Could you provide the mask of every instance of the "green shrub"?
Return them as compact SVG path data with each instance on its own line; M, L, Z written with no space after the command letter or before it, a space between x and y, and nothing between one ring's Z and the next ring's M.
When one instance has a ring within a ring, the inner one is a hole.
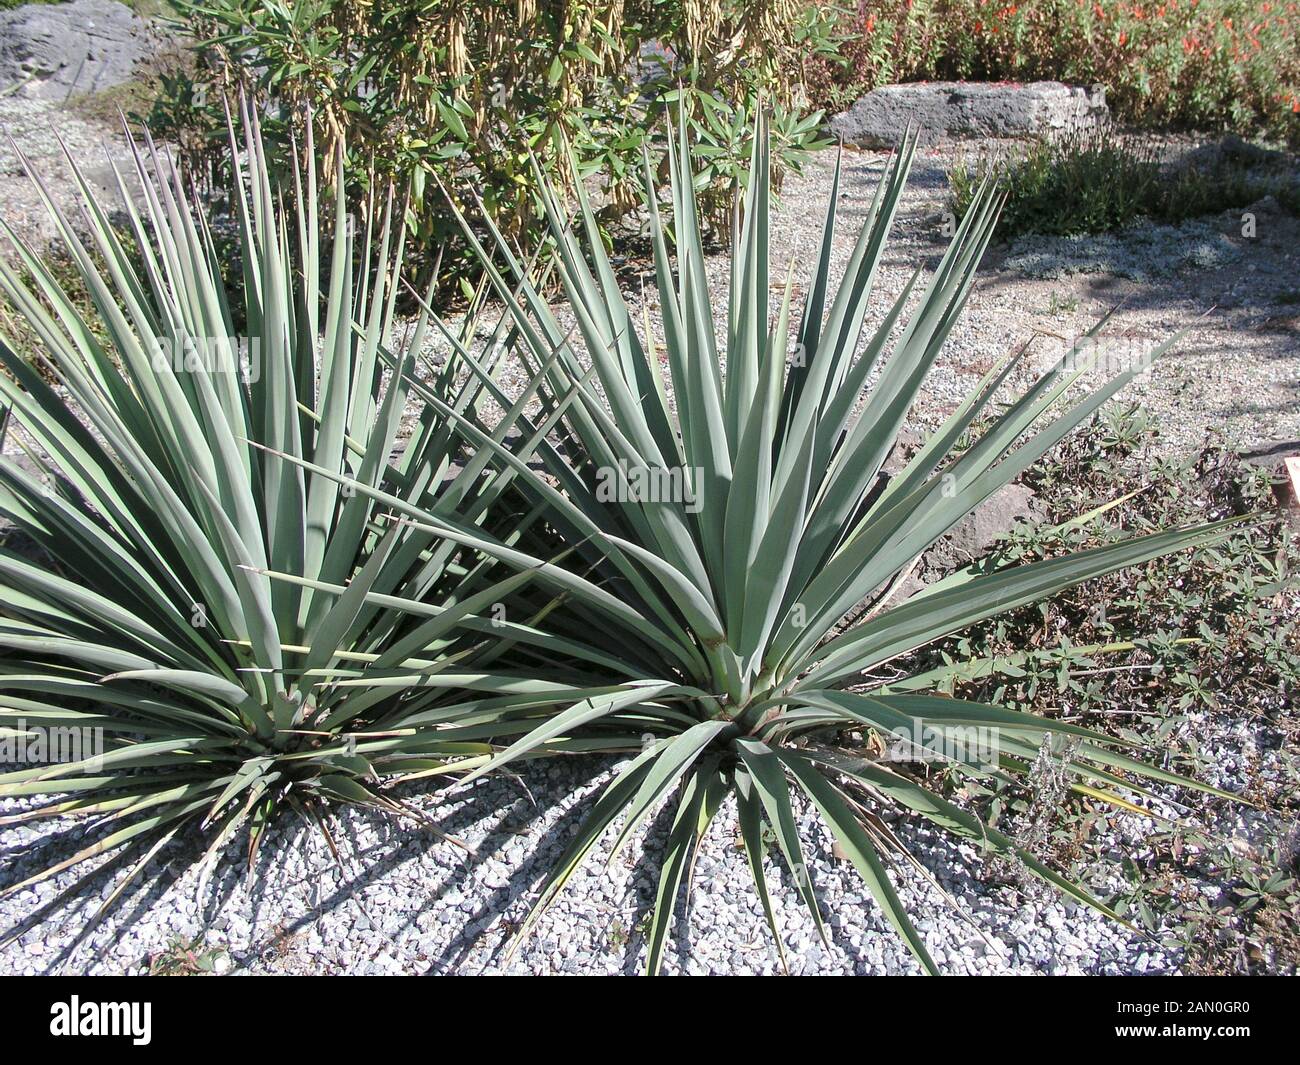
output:
M866 811L878 803L910 810L1111 916L1114 909L903 767L841 743L845 731L865 731L911 758L935 738L977 781L1023 778L1043 761L1121 807L1149 781L1192 782L1137 760L1112 735L983 700L948 698L943 686L966 677L962 661L904 676L887 667L928 644L1110 573L1238 535L1241 518L1160 531L1014 565L978 562L894 603L913 561L980 502L1030 469L1148 364L1134 366L1097 391L1080 391L1095 330L1017 400L992 413L1019 357L999 365L892 478L883 472L899 431L964 304L1001 204L991 187L982 188L914 307L917 273L861 348L858 339L916 146L908 142L883 178L839 288L830 283L837 173L821 249L793 332L791 275L775 323L769 314L771 180L767 128L755 131L722 344L715 331L688 135L669 157L675 262L652 188L647 199L663 322L663 353L633 326L581 181L575 219L538 178L575 328L562 328L505 235L485 218L493 253L463 228L504 311L483 355L474 352L475 315L459 333L425 312L406 345L389 345L402 243L391 200L347 225L344 162L336 157L333 204L320 201L312 155L297 169L289 202L273 186L256 126L248 120L235 208L242 305L230 299L206 216L192 214L181 179L153 160L138 163L146 199L129 213L139 271L81 178L91 247L54 211L95 309L94 327L34 254L7 231L13 259L0 259L0 290L41 341L21 354L0 336L1 390L29 444L35 471L0 460L0 511L27 541L0 550L0 680L6 741L39 728L103 729L104 750L87 759L4 771L0 796L35 802L4 822L94 814L88 846L6 891L76 868L66 899L110 862L127 865L104 907L179 833L202 835L207 871L246 823L254 852L270 817L287 806L319 819L338 801L410 813L382 784L421 777L472 779L521 759L590 751L628 755L548 879L524 933L620 813L620 844L671 794L673 821L649 930L649 970L657 970L684 869L725 798L733 797L760 900L773 921L762 857L769 832L820 924L791 798L805 794L923 967L935 967L890 883L889 841ZM207 338L223 358L159 358L159 345ZM431 325L452 348L445 366L432 375L418 357ZM229 350L237 329L260 342L254 374ZM512 347L528 382L513 388L499 370ZM993 730L997 746L984 752L960 739L971 729ZM34 371L48 362L57 392Z
M1295 545L1286 521L1275 512L1266 523L1243 527L1212 546L1158 559L974 627L899 664L917 671L959 660L981 664L968 680L952 675L948 688L966 697L993 698L1018 708L1069 717L1132 741L1147 727L1163 738L1167 760L1193 772L1206 770L1194 733L1184 731L1188 713L1230 706L1269 716L1291 706L1300 687L1300 637L1287 595L1294 592ZM1274 509L1270 472L1246 464L1215 441L1186 459L1158 454L1159 427L1138 408L1114 405L1027 473L1025 479L1047 511L1041 524L1019 524L992 555L1002 564L1031 562L1118 542L1135 530L1151 530L1203 517L1216 520ZM1117 725L1111 711L1118 702L1129 710ZM1063 630L1074 644L1057 641Z
M752 98L734 106L710 93L675 91L666 95L667 102L692 102L690 125L696 159L701 163L697 176L702 223L708 231L719 237L730 237L737 193L747 185L749 177L748 165L753 149L754 119L758 105ZM808 154L831 144L820 135L821 112L800 116L775 103L765 106L770 129L771 150L777 163L773 168L773 189L778 193L785 171L800 173Z
M1300 925L1293 862L1287 852L1284 826L1295 822L1298 796L1284 772L1260 771L1287 763L1292 738L1300 727L1300 625L1297 618L1297 548L1287 521L1276 512L1263 525L1242 528L1216 545L1153 561L979 625L896 664L901 671L921 671L966 661L970 676L950 678L950 690L962 698L989 700L1098 729L1129 742L1159 742L1167 766L1196 776L1214 772L1220 751L1210 734L1226 714L1253 720L1259 747L1240 761L1245 796L1279 826L1277 843L1247 847L1191 822L1157 826L1124 856L1125 888L1109 900L1128 920L1186 954L1188 972L1284 971L1294 968ZM1136 406L1111 406L1025 475L1045 511L1042 524L1019 524L995 554L1006 562L1023 563L1115 542L1135 530L1272 509L1275 489L1268 470L1245 463L1212 438L1200 452L1181 459L1161 454L1158 423ZM1081 876L1096 855L1086 841L1108 810L1083 795L1045 812L1012 787L958 778L950 780L995 826L1011 834L1030 819L1042 819L1041 853ZM1069 520L1080 513L1095 515L1085 523Z
M1036 140L1023 149L1010 149L1006 154L959 160L949 173L953 212L964 217L983 182L995 179L1006 191L1006 202L998 233L1008 238L1027 233L1071 235L1111 231L1143 217L1170 223L1250 204L1271 193L1290 210L1300 209L1300 189L1291 173L1223 157L1209 166L1182 165L1170 170L1152 145L1121 136L1109 128Z
M819 87L818 106L835 106L879 85L899 81L936 79L1019 80L1050 79L1085 85L1103 84L1116 117L1137 123L1230 129L1262 133L1294 144L1300 142L1300 26L1295 0L1033 0L1005 3L977 0L862 0L834 32L845 37L839 62L815 59L807 76Z
M958 453L955 449L1004 383L1016 360L994 369L895 478L882 476L884 461L962 306L996 217L1000 199L986 186L977 197L872 387L866 387L915 288L914 277L861 350L857 338L916 144L905 144L881 184L838 291L829 285L833 206L792 346L790 281L776 322L769 319L769 185L764 136L752 162L722 344L716 340L694 193L695 165L684 137L672 168L676 263L650 201L667 371L651 337L637 334L585 201L572 221L553 197L547 204L560 277L586 350L580 356L498 231L490 254L477 245L494 288L514 318L524 360L546 380L543 407L556 415L557 446L539 451L543 471L521 481L575 557L570 597L548 619L549 630L580 646L593 638L629 681L625 694L586 701L554 715L470 776L492 771L564 735L587 751L638 752L621 766L549 878L520 935L525 934L614 820L625 814L613 851L669 796L672 821L648 938L648 970L657 970L680 886L696 847L726 798L734 797L758 895L773 922L762 863L764 831L771 831L805 902L821 922L790 801L793 790L806 795L923 967L934 970L923 940L903 911L884 865L888 842L860 811L880 802L911 810L1109 914L1113 911L1003 834L865 750L844 750L835 737L849 728L872 732L886 745L924 732L951 738L962 729L994 729L999 751L986 759L956 742L957 758L979 777L1019 776L1045 756L1073 780L1142 790L1128 778L1179 779L1127 756L1101 734L991 704L936 696L942 670L911 681L883 672L886 664L936 639L1104 574L1230 535L1235 521L1159 532L1023 566L963 569L902 603L890 602L916 558L981 501L1030 467L1144 367L1133 367L1099 390L1068 398L1090 363L1077 347ZM467 424L468 437L523 474L516 459ZM1063 753L1039 753L1049 731L1080 742Z
M1099 232L1117 228L1137 218L1154 199L1159 186L1159 164L1153 153L1143 153L1130 148L1110 134L1087 134L1035 141L1028 149L1004 158L984 158L973 165L959 160L950 173L953 207L958 216L965 216L981 184L992 175L1004 185L1008 194L999 234L1006 237L1032 232L1067 235Z
M312 109L315 137L328 160L341 144L356 174L373 167L381 186L392 180L412 193L406 220L417 240L413 249L433 253L457 242L458 230L443 206L442 186L464 206L478 198L510 238L532 245L540 235L532 158L550 160L564 141L579 159L579 173L606 179L602 224L609 230L642 201L641 152L659 153L655 127L665 104L683 83L693 98L749 113L761 93L792 115L792 125L806 118L793 78L799 56L818 46L790 33L803 17L803 5L784 0L739 3L731 0L540 4L527 0L493 0L473 5L455 0L391 0L365 5L329 0L311 4L266 4L259 0L183 3L188 29L198 38L196 68L170 77L148 123L155 132L181 144L191 168L219 174L225 166L223 99L243 90L275 116L265 122L269 140L284 150L304 108ZM802 132L781 146L778 159L796 166L814 138ZM713 143L733 161L746 159L749 147L716 136ZM716 194L725 199L731 192L720 174ZM729 210L716 215L724 237ZM712 125L714 111L706 111L701 125ZM817 113L805 123L811 131L821 119Z

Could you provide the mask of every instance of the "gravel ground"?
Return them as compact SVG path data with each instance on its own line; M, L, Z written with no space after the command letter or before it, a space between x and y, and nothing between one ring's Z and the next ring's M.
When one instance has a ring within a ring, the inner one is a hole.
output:
M56 229L39 194L25 172L19 151L45 183L54 201L72 217L79 218L77 192L68 171L68 156L74 161L91 187L109 203L117 202L117 185L114 164L126 179L135 172L132 154L122 138L99 123L87 120L56 102L15 95L0 98L0 215L20 236L41 248L57 236Z
M1109 309L1119 308L1105 335L1116 343L1113 355L1102 360L1101 373L1113 373L1129 364L1125 360L1187 328L1189 335L1125 394L1165 420L1164 446L1186 453L1202 445L1212 427L1231 444L1247 447L1300 436L1300 222L1268 199L1245 210L1255 215L1255 237L1243 237L1241 209L1172 227L1140 224L1116 234L1074 238L1023 238L1008 245L994 245L981 268L966 311L953 333L920 402L922 422L944 416L996 359L1033 337L1026 371L1040 371ZM941 146L918 153L893 240L880 275L876 322L919 261L935 262L942 251L947 169L955 148ZM827 154L800 176L787 178L780 222L773 227L781 246L773 255L774 271L783 269L791 253L801 265L811 263L817 247L819 216L829 198L831 158ZM854 221L861 217L885 160L880 153L846 151L836 261L841 267L852 247Z
M536 889L617 763L607 759L577 758L526 765L517 778L486 779L444 794L405 790L404 798L423 813L439 832L362 810L345 810L334 824L337 860L314 826L287 819L269 835L251 881L234 860L199 895L196 847L178 842L160 854L113 914L78 943L81 926L110 888L107 876L81 895L80 909L38 926L0 952L0 972L126 973L147 971L147 960L179 937L229 952L232 972L395 974L450 973L617 973L638 971L644 959L643 920L654 893L655 861L666 827L661 820L640 831L606 869L612 828L511 960L504 955ZM977 855L974 849L904 818L890 825L915 862L897 861L892 872L900 896L940 967L950 974L1177 974L1179 955ZM837 859L820 821L796 796L795 804L809 867L827 922L828 942L822 943L782 864L768 856L767 873L790 971L795 974L904 974L919 970L847 862ZM696 864L692 906L680 910L665 959L665 972L754 974L780 972L780 965L751 884L730 801L717 816ZM1085 885L1101 894L1123 889L1118 863L1123 856L1143 857L1151 821L1120 813L1089 842L1094 861ZM34 871L36 859L75 847L79 831L69 823L56 841L52 830L10 829L0 840L0 887ZM1202 723L1220 787L1241 787L1252 729L1217 718ZM1215 818L1212 831L1242 848L1278 829L1263 812L1236 810ZM71 876L67 875L0 900L0 929L12 925L54 897ZM1217 900L1221 888L1205 882L1198 888ZM235 840L229 854L244 853L245 839ZM1177 816L1174 807L1157 802L1158 812Z
M612 831L508 965L502 947L527 910L532 888L555 861L610 765L586 759L529 767L518 780L486 780L446 796L409 796L443 830L466 844L472 855L435 835L364 812L346 812L335 829L341 858L336 862L317 831L303 823L287 823L267 842L252 888L236 869L198 899L196 872L132 892L120 910L74 950L77 918L41 925L0 954L0 966L11 972L131 972L178 935L228 949L237 969L258 973L323 971L362 973L615 973L635 970L645 957L638 928L653 893L654 868L634 841L604 870ZM941 967L952 973L1077 973L1168 972L1177 959L1101 917L1038 887L991 882L975 853L905 821L893 825L919 864L898 872L899 892ZM768 860L768 871L791 973L900 974L918 969L848 865L834 858L828 837L808 809L796 804L810 867L827 918L829 943L822 944L781 863ZM734 808L722 809L696 864L694 905L675 930L664 969L697 973L773 973L780 968L735 835ZM59 890L54 883L0 901L0 927L29 913ZM29 859L16 854L27 833L19 830L5 839L6 880L20 876ZM151 873L183 869L197 856L180 845L157 859ZM656 854L664 826L655 823L641 837ZM101 892L88 892L87 908L97 903Z
M407 796L444 830L458 836L472 855L426 831L359 810L341 814L339 863L309 826L286 822L266 842L251 887L233 862L199 898L192 845L177 844L157 857L148 879L81 945L73 943L81 920L108 889L107 879L82 897L81 914L60 914L0 950L0 972L134 972L178 934L229 949L237 972L619 972L635 968L654 869L632 844L603 873L601 853L577 876L507 968L501 947L611 764L587 759L528 766L517 779L481 780L468 791ZM1164 438L1175 451L1196 448L1212 427L1242 446L1300 438L1296 279L1300 224L1262 204L1256 238L1240 237L1240 211L1180 227L1142 227L1097 240L1027 241L995 249L922 399L916 419L924 425L944 416L994 359L1035 334L1035 357L1043 360L1112 305L1124 304L1112 330L1134 350L1194 325L1182 347L1129 393L1164 420ZM901 820L892 826L919 864L895 869L899 891L943 968L951 972L1177 972L1180 957L1036 886L1021 884L917 824ZM901 973L916 968L847 864L840 862L803 808L812 868L828 918L829 944L822 945L778 863L769 870L792 972ZM664 967L693 972L772 972L778 968L735 836L734 816L724 807L697 861L695 906L679 923ZM944 169L952 149L939 146L920 157L878 285L877 322L919 259L935 261L943 246ZM811 263L831 180L824 158L785 183L772 263L782 274L788 256ZM0 831L0 890L78 845L80 829L70 825ZM81 156L97 133L66 114L0 99L0 118L41 161L58 151L48 132L61 124ZM1118 857L1141 847L1151 822L1122 814L1090 841L1089 886L1098 892L1119 891ZM841 269L885 156L846 152L841 226L834 257ZM1227 709L1203 723L1225 786L1241 786L1254 729ZM1278 829L1262 814L1236 812L1213 821L1214 832L1256 847ZM0 204L28 232L41 232L14 175L13 157L0 152ZM70 880L59 880L0 899L0 930L20 921ZM664 826L649 829L651 856Z

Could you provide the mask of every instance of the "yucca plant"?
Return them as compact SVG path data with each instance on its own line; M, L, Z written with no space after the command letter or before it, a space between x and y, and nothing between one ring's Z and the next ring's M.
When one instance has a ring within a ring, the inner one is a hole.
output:
M924 969L935 969L924 942L904 912L886 869L889 834L870 809L890 805L915 812L1113 917L1111 910L1008 838L870 751L841 746L844 731L864 731L891 745L899 735L958 738L962 730L987 729L999 739L992 760L957 751L959 767L975 776L1022 777L1042 755L1062 766L1079 790L1126 805L1117 791L1180 778L1136 760L1111 737L996 705L959 700L937 693L949 669L908 678L890 663L934 640L1094 577L1221 537L1222 524L1161 532L1065 557L1008 568L978 562L903 600L896 595L919 556L980 503L1029 467L1146 367L1138 364L1091 392L1081 382L1095 330L1051 370L1001 408L998 402L1024 352L995 367L895 476L884 471L898 434L962 308L998 216L1000 195L984 185L927 283L916 273L860 343L874 282L914 154L916 138L908 137L881 180L839 287L831 283L831 252L840 179L836 173L820 249L796 324L792 315L793 263L776 313L769 308L770 230L767 137L759 131L731 268L729 308L719 343L695 205L691 150L683 133L672 163L672 231L649 198L663 341L660 351L648 320L641 332L621 294L584 196L572 218L552 194L546 202L559 273L576 326L566 331L499 233L492 248L475 245L494 289L514 314L519 356L538 377L550 437L536 451L543 470L519 483L546 511L555 536L573 550L565 603L546 619L561 662L575 643L599 647L630 682L626 695L591 698L557 713L473 772L483 774L567 736L589 750L629 753L548 879L520 934L524 935L611 824L623 815L614 852L667 796L675 805L648 936L648 971L657 971L677 896L696 847L728 795L733 797L759 900L771 924L772 910L762 864L767 826L820 927L821 915L803 858L791 794L806 795ZM493 451L500 468L529 472L473 419L443 409L470 442ZM498 555L517 566L537 564L524 553Z
M316 162L309 140L288 208L269 180L257 121L245 111L242 138L229 132L240 180L232 201L240 285L228 285L206 213L188 199L183 179L150 142L134 150L139 202L119 175L129 234L119 233L69 157L84 210L86 241L46 194L92 311L5 225L0 286L26 338L0 337L0 390L31 463L0 460L0 513L15 526L0 553L0 726L9 741L54 729L101 730L102 747L75 761L3 768L0 798L26 797L1 823L75 815L92 819L91 843L6 891L79 866L66 898L99 870L81 865L99 856L125 869L105 907L177 833L207 841L205 875L240 826L250 821L249 863L276 811L291 807L318 821L330 802L366 803L394 814L412 811L379 789L383 779L440 772L449 757L485 756L504 710L582 697L582 690L500 668L509 648L537 639L522 615L500 620L488 610L532 579L375 505L378 489L434 518L447 513L485 535L522 536L535 518L515 511L511 480L471 455L432 408L408 411L411 389L444 398L449 411L473 411L483 387L474 379L459 382L452 362L429 377L420 355L430 324L423 315L397 354L390 347L402 250L394 202L373 204L362 230L348 219L341 160L331 195L318 195Z

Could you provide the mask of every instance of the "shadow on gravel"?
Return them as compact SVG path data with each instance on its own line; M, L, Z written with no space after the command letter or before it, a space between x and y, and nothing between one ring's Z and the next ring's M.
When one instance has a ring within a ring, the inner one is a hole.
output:
M201 837L177 841L165 848L124 892L102 923L94 920L99 905L113 892L118 863L112 860L69 897L56 896L25 920L30 929L43 922L78 929L78 935L39 966L47 973L86 971L148 917L156 928L171 913L181 922L196 915L200 934L223 938L240 968L264 971L293 937L331 915L348 930L376 931L380 942L370 955L358 948L359 964L390 945L411 970L430 975L480 970L501 963L542 882L602 791L608 758L567 759L562 771L567 793L582 793L539 834L530 828L548 809L535 803L531 794L557 790L543 763L524 765L516 778L496 777L447 794L420 784L394 789L402 799L428 812L429 822L405 822L376 811L356 807L329 825L338 854L333 856L320 840L318 826L291 812L271 829L251 870L247 866L248 831L241 831L221 853L196 908L183 911L176 902L194 895L195 883L179 883L203 857L206 841ZM594 949L616 957L626 975L642 971L663 852L675 810L670 803L661 809L616 858L630 869L627 900L633 912L632 928L616 934L613 923L594 930ZM0 846L0 891L40 867L69 858L90 841L85 826L55 828L33 846ZM407 862L427 861L432 850L437 867L419 878L421 896L395 929L390 912L366 894ZM415 953L421 915L448 921L433 905L453 891L465 898L455 935L430 957ZM665 969L683 971L692 952L692 911L684 876L665 952ZM836 905L814 875L814 890L827 923L826 936L858 970L863 966L865 945L854 947L829 919ZM782 860L769 862L769 889L799 907L797 882ZM728 846L727 833L735 829L729 805L722 810L701 847L715 852ZM228 907L249 925L246 939L225 937ZM487 888L483 868L490 861L506 864L502 884ZM808 861L823 865L830 855L823 840L808 839ZM525 832L534 835L524 859L501 857ZM446 839L472 833L478 842L469 853ZM605 849L599 845L589 857L591 874L599 877ZM110 930L86 943L94 931ZM498 794L475 796L488 787Z
M440 796L435 786L413 784L393 791L417 808L439 806L425 820L399 822L395 816L356 807L329 823L338 855L332 856L323 845L316 848L337 878L327 894L319 894L322 870L307 852L319 827L288 811L270 830L251 871L247 866L248 830L241 829L220 852L197 909L203 933L224 928L223 912L243 893L243 914L251 930L245 950L231 943L232 956L244 966L256 965L278 943L352 903L358 913L353 923L377 929L379 922L362 901L366 888L383 880L395 867L439 847L443 853L436 863L447 875L429 886L429 902L451 890L474 886L474 894L482 894L477 882L480 867L515 839L532 820L535 807L526 785L539 767L529 767L511 784L520 794L512 805L475 803L474 787ZM0 930L0 942L15 934L21 942L42 925L77 928L76 937L37 965L45 973L86 971L156 908L175 908L165 895L194 889L178 882L199 864L210 841L197 834L173 841L159 852L102 917L96 914L102 902L112 894L123 863L121 855L112 856L90 875L73 869L56 877L63 888L17 923ZM90 826L70 823L50 829L32 844L0 844L0 892L47 867L69 859L96 838ZM514 870L507 887L495 891L465 923L464 930L429 966L429 972L454 971L468 956L492 921L520 901L550 866L534 858ZM311 903L290 920L279 920L275 911L295 888L307 888ZM578 802L542 840L573 831L590 803ZM576 777L579 789L609 767L599 759L584 759ZM475 827L487 833L471 852L449 841ZM398 943L426 906L420 906L391 940ZM89 948L86 940L107 925L111 933ZM503 788L511 778L502 776L478 785ZM300 863L285 860L297 853Z
M511 870L503 886L490 889L491 893L468 912L463 927L438 957L429 960L424 975L455 973L468 962L476 948L485 947L482 959L476 959L476 970L502 960L536 896L536 891L553 867L568 839L575 834L601 793L603 784L563 811L524 859ZM539 765L522 767L518 783L524 795L511 806L501 811L494 828L479 846L480 857L453 870L451 879L441 886L440 896L449 887L462 888L476 883L475 873L483 861L529 830L531 823L545 812L533 804L527 778L543 767ZM576 790L587 788L611 766L607 759L575 759L568 767L577 772ZM429 907L425 904L411 916L407 928ZM488 948L483 941L488 934L497 934L497 941ZM472 790L465 793L465 808L472 807ZM499 929L490 927L500 917ZM541 781L532 782L541 789Z

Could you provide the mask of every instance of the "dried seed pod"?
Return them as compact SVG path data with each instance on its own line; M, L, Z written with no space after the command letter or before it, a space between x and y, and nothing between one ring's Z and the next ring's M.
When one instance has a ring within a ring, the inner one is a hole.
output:
M458 9L449 18L447 24L447 72L453 78L462 78L468 68L469 58L466 37L466 23L464 13Z

